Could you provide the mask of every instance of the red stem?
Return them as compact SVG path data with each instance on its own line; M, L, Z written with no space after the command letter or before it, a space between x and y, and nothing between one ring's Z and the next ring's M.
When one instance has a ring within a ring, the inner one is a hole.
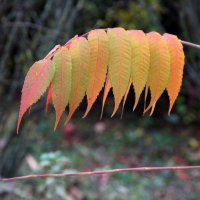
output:
M39 178L56 177L63 177L76 176L95 175L99 175L116 173L129 172L136 172L155 171L162 171L166 170L170 171L181 170L187 170L200 169L200 166L176 166L172 167L145 167L131 168L115 169L99 171L78 172L74 173L62 174L36 174L24 176L9 178L4 178L1 180L6 181L13 181L25 179L35 178Z
M59 48L61 48L61 45L56 45L47 55L45 58L49 58L51 59ZM181 40L180 40L183 45L188 46L195 48L200 49L200 45L185 41ZM64 46L69 47L71 43L71 42L73 39L78 37L78 35L75 35L73 38L66 42L66 44L62 46ZM90 33L88 32L84 34L79 37L88 37L86 36ZM109 29L107 28L103 29L103 30L107 31Z

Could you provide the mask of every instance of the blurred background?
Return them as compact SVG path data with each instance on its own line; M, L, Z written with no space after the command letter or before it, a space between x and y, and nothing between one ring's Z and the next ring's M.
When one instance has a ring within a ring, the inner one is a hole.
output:
M53 107L51 106L47 116L45 112L45 101L46 95L36 104L32 108L30 114L26 114L21 125L20 134L16 136L16 125L20 102L21 90L24 78L31 65L37 60L42 58L57 44L63 44L76 34L82 35L92 29L121 26L126 29L141 29L146 32L155 31L162 33L166 32L178 35L180 39L200 44L200 11L199 0L108 0L22 0L0 0L0 177L10 177L38 173L67 173L77 171L110 169L115 168L149 166L196 165L200 165L200 55L200 51L190 47L185 47L186 58L183 85L170 117L167 114L169 104L167 94L163 94L156 107L155 112L151 118L147 115L143 116L143 95L135 112L131 113L134 101L134 91L130 92L126 105L123 117L120 121L121 107L115 117L110 118L114 105L112 93L110 93L106 103L103 120L99 121L101 106L102 94L100 94L96 103L86 119L82 120L81 118L86 108L86 98L82 103L68 126L62 127L62 122L54 133L53 126L55 118ZM159 199L170 200L182 199L195 200L200 198L200 172L190 171L138 173L125 173L101 176L37 179L4 183L0 181L0 199L31 200L39 199L68 200L86 200L98 199L119 200L138 199L155 200Z

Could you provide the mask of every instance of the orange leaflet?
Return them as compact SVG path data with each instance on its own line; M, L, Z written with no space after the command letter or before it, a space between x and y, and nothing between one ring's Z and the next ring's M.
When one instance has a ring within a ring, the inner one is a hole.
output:
M87 115L95 101L104 84L106 76L107 71L108 59L109 50L108 47L108 39L107 35L105 31L100 29L96 29L89 32L88 39L90 49L90 53L91 61L90 66L89 81L86 93L87 95L87 101L88 103L86 111L83 117L83 119Z
M147 34L148 42L149 42L150 56L150 67L148 77L147 85L147 89L150 88L151 96L151 100L148 106L144 111L145 112L149 110L153 105L154 108L157 101L158 100L165 89L167 85L169 79L170 69L170 57L168 47L166 42L160 34L156 32L151 32Z
M167 42L170 54L170 58L171 62L170 67L170 73L169 80L167 86L167 90L169 97L170 103L169 107L168 114L170 114L171 110L176 99L179 93L182 82L183 73L184 65L184 56L183 47L180 41L177 37L177 36L165 33L163 36L164 40Z

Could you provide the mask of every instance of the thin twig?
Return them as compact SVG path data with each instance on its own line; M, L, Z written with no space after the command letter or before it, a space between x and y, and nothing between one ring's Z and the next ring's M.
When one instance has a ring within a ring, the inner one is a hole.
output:
M173 167L146 167L130 168L116 169L97 171L79 172L63 174L36 174L24 176L9 178L4 178L1 180L6 181L13 181L25 179L35 178L39 178L56 177L63 177L76 176L95 175L100 175L117 173L128 172L134 172L157 171L162 171L167 170L171 171L180 170L187 170L200 169L200 166L175 166Z
M45 58L49 58L53 57L56 51L61 47L60 45L56 45L48 54ZM200 49L200 45L185 41L181 40L180 40L183 45L189 46L195 48ZM79 36L77 35L74 36L74 37L67 41L65 45L63 46L67 46L70 45L71 41ZM89 33L89 32L86 33L80 36L81 37L87 37ZM107 28L106 29L102 29L106 31L109 29Z
M181 43L184 45L189 46L195 48L200 49L200 45L189 42L181 40Z
M10 26L12 25L17 26L21 26L35 28L43 30L48 31L56 32L58 30L53 30L48 28L35 23L27 22L14 22L16 23L11 22L7 22L2 25L6 26ZM182 40L180 40L182 44L188 46L200 49L200 45L189 42ZM84 37L87 36L89 32L86 33L80 36ZM107 28L102 29L106 31L109 29ZM63 34L67 34L65 33L63 32Z
M54 29L51 29L49 28L36 23L29 22L23 21L19 21L15 22L5 21L7 22L3 22L3 26L14 27L23 27L35 29L42 30L48 32L55 32L58 30ZM63 32L62 34L67 34Z

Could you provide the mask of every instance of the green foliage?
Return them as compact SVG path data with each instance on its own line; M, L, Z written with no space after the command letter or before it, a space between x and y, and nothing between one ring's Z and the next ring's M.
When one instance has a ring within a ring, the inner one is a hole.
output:
M163 126L159 129L143 123L136 126L132 124L126 119L126 124L120 123L101 122L95 123L92 121L87 120L76 122L75 132L70 135L71 129L62 130L62 134L56 133L48 135L44 133L51 131L52 118L48 126L44 126L42 120L38 125L41 129L41 133L32 135L32 137L40 139L41 143L34 149L32 154L35 158L41 167L38 171L32 171L26 167L26 162L21 173L29 174L32 173L66 173L75 172L75 169L84 171L92 169L95 170L103 170L113 168L119 168L143 166L163 166L180 165L189 162L193 165L196 161L193 152L197 150L197 146L198 141L194 138L187 135L192 129L185 129L185 135L178 132L170 133L167 125ZM36 192L28 194L38 198L47 198L51 200L58 198L63 200L68 199L74 199L74 190L82 197L90 200L101 198L111 200L119 199L120 200L125 200L130 197L133 199L145 199L150 200L163 198L166 199L177 199L174 197L188 198L192 196L194 199L199 196L195 181L199 176L195 172L187 172L183 174L167 171L158 173L121 173L112 175L76 177L60 178L34 179L30 182L22 182L17 188L28 188ZM191 193L185 192L186 187L190 187ZM139 124L137 119L133 119L135 123ZM144 116L144 122L149 121ZM52 137L51 141L48 137ZM49 148L44 147L49 145Z

